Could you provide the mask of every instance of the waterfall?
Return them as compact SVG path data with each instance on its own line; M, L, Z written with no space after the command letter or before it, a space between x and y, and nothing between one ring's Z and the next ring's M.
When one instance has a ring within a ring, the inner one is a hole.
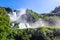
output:
M29 28L32 27L27 23L20 23L19 25L19 29L23 29L26 28L24 29Z
M8 13L9 17L10 15L10 20L12 21L16 21L17 19L16 12L11 12L13 13Z
M48 23L42 19L41 18L35 22L29 25L33 26L32 27L32 28L36 28L44 26L48 26Z
M20 29L25 28L29 28L30 26L28 22L27 24L27 19L26 10L24 9L20 11L18 10L15 12L9 13L8 15L10 16L10 20L13 22L21 23L19 25L19 27ZM11 27L14 27L14 23L13 23Z
M34 22L31 21L35 20L30 16L31 15L27 13L25 9L21 10L17 10L16 12L8 13L9 17L10 15L10 19L12 22L20 23L19 24L19 29L30 28L37 28L43 26L48 26L52 25L56 26L60 26L59 24L60 24L60 22L59 22L60 20L56 20L55 21L54 17L50 18L50 20L46 21L41 18L38 18L40 19ZM11 27L13 28L14 27L14 23L12 25ZM29 20L29 21L28 22L28 20Z

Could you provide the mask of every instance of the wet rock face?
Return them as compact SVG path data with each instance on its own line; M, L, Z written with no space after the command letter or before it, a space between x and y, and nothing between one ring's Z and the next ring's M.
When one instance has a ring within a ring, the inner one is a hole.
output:
M22 14L21 19L29 23L33 23L34 22L34 18L30 15L28 13L23 15Z
M56 25L56 20L50 18L47 22L48 22L49 26L50 26Z
M9 14L11 21L13 20L16 22L26 22L30 23L34 22L35 19L28 13L27 14L26 10L17 11L19 10L16 11L11 13L9 13ZM14 20L15 18L17 20Z
M36 21L35 22L35 18L27 12L25 11L27 10L22 10L20 11L16 11L9 14L11 21L14 22L21 23L21 25L19 23L19 28L21 26L21 28L35 28L42 26L60 26L60 19L57 17L56 19L55 16L47 16L48 18L47 17L48 20L47 21L42 18L40 18ZM22 23L23 23L23 24L22 25ZM24 24L24 27L23 26ZM26 26L27 26L28 27L26 27Z
M60 28L59 25L60 27L60 18L58 17L54 17L50 18L46 21L44 21L46 27L46 22L47 24L47 26L56 26Z

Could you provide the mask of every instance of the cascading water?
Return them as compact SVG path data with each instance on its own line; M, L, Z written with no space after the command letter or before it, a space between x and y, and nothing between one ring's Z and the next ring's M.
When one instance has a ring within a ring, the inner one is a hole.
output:
M35 28L44 26L48 26L48 23L42 19L40 18L39 20L31 24L32 28Z
M26 20L27 16L24 16L24 19L23 16L24 15L26 14L26 10L24 8L23 10L14 12L11 14L9 13L8 15L10 16L10 20L13 22L18 22L19 23L19 27L20 29L25 28L31 27L30 26L28 22L27 24L27 18ZM14 27L14 23L13 23L11 27Z
M12 12L12 14L9 13L8 15L10 16L10 20L12 21L16 21L17 19L16 12Z
M59 20L55 20L54 17L50 18L48 21L44 21L42 18L38 18L40 19L34 22L32 21L34 20L30 14L25 11L27 10L24 9L22 10L18 11L20 10L18 10L14 12L7 14L10 16L10 20L13 22L20 23L19 24L19 29L30 28L37 28L43 26L48 26L52 25L56 26L60 26L59 24L60 24ZM14 28L14 23L13 23L11 27Z
M39 26L45 26L44 21L43 20L39 20L33 23L32 21L32 17L27 13L26 14L26 10L24 8L23 10L14 12L11 14L9 13L8 15L10 16L10 20L13 22L15 22L19 23L19 29L28 28L37 28ZM29 15L30 17L30 19L32 23L27 22ZM13 23L11 27L14 27L14 23Z

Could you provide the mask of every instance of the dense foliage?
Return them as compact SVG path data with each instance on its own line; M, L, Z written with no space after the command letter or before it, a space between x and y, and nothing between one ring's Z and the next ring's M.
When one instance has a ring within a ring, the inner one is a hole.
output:
M7 38L9 38L10 40L14 39L12 40L59 40L60 38L60 30L59 32L60 29L58 29L55 27L40 27L42 28L30 29L11 29L11 33L9 34Z
M37 21L39 18L39 14L31 10L27 9L27 13L29 13L34 20L35 21Z
M12 9L8 7L9 8L5 8L5 9L8 13L14 11Z
M6 36L7 36L9 32L10 24L9 20L10 20L8 15L7 14L6 10L4 8L0 7L0 40L6 40Z
M48 27L42 27L34 29L20 29L14 28L10 28L11 25L9 24L11 24L9 20L10 20L8 15L7 14L6 9L2 7L0 7L0 40L60 40L60 29L58 29L54 26ZM43 14L44 15L39 15L34 12L31 10L29 12L35 20L35 21L39 19L37 18L41 18L39 17L44 18L46 17L44 16L49 17L47 15ZM17 22L16 24L15 22L15 26L18 26Z

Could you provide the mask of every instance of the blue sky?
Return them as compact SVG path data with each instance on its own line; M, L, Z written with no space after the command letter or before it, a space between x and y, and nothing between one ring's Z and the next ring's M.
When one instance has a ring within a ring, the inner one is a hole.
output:
M0 0L0 6L9 7L13 9L28 9L26 8L31 9L32 9L32 10L37 12L40 13L46 13L52 11L55 7L60 5L60 0Z

